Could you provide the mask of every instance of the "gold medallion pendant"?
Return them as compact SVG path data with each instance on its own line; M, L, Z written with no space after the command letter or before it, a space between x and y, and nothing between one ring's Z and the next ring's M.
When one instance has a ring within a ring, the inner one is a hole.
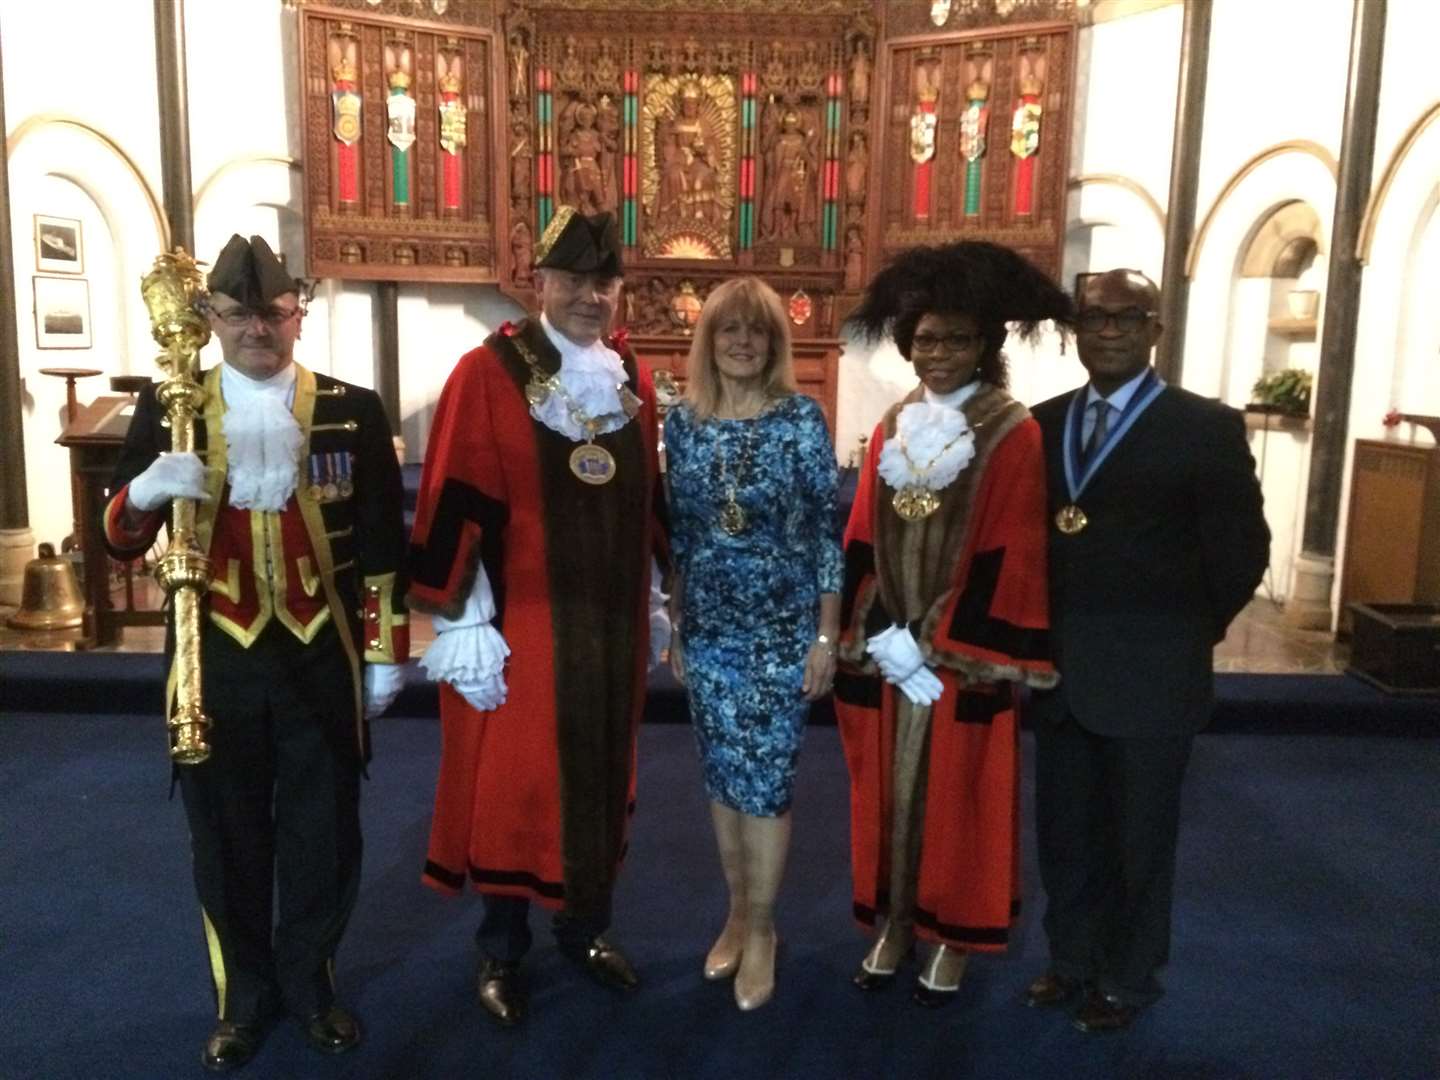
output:
M603 447L587 442L576 447L570 456L569 466L573 474L582 482L593 485L602 485L608 483L614 477L616 470L616 462L610 452Z
M748 526L748 518L743 508L735 501L732 493L730 499L722 506L719 517L719 523L722 530L730 536L736 536L744 532Z
M907 486L896 493L892 500L892 505L899 516L908 522L920 521L934 513L941 505L940 497L932 490L918 486Z
M1056 514L1054 520L1057 528L1065 535L1075 535L1082 531L1088 524L1088 518L1082 509L1076 505L1070 504L1061 508Z

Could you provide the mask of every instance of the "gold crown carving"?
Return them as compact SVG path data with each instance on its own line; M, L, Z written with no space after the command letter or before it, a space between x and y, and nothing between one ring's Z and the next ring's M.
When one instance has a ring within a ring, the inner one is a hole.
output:
M397 68L389 74L388 80L388 84L391 89L399 89L404 90L408 89L411 84L411 77L409 73L399 68Z

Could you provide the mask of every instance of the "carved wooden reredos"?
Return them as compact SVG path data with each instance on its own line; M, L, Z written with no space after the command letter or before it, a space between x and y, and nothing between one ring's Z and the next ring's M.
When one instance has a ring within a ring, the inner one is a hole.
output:
M1077 0L369 0L300 4L310 274L371 280L493 282L525 303L531 300L530 264L535 241L560 205L617 213L628 271L624 319L649 361L679 369L699 307L713 286L738 273L758 273L778 289L793 319L804 381L833 415L838 326L870 274L902 246L966 237L1010 243L1058 275L1062 242Z

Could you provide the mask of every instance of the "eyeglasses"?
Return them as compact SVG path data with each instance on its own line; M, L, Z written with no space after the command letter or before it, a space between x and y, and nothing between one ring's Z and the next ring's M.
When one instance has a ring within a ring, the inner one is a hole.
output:
M1116 329L1123 333L1134 333L1144 328L1158 312L1132 307L1115 312L1097 308L1089 308L1082 311L1078 317L1077 324L1080 330L1087 333L1098 333L1104 330L1107 325L1113 321Z
M281 326L302 312L303 307L281 308L277 307L259 311L241 307L220 311L206 303L204 309L228 326L234 328L247 327L257 318L269 327L274 328Z
M941 336L922 333L914 335L911 342L911 351L926 354L942 351L949 353L957 353L966 351L974 347L981 338L978 334L958 332Z

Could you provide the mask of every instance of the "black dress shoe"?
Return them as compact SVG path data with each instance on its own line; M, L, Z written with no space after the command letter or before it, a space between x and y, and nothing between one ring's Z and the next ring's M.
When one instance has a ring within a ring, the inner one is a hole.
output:
M1128 1028L1140 1011L1140 1007L1127 1004L1112 996L1103 993L1096 989L1090 989L1073 1018L1073 1025L1082 1032L1097 1034L1119 1031Z
M332 1004L328 1009L308 1017L304 1022L304 1033L309 1043L322 1052L334 1054L344 1053L358 1045L362 1037L360 1025L354 1016L340 1006Z
M244 1065L255 1055L264 1039L265 1029L261 1023L243 1024L221 1019L206 1041L202 1054L202 1065L208 1070L214 1072L224 1072L237 1069Z
M615 947L597 937L584 946L565 950L565 954L598 982L604 985L627 992L635 990L639 984L639 977L625 956Z
M851 984L863 991L872 992L881 990L889 986L894 981L897 971L883 972L872 971L862 965L851 978Z
M958 997L958 987L951 989L936 989L917 981L912 994L913 1001L917 1004L929 1008L939 1008L945 1006Z
M1022 1003L1029 1007L1040 1008L1059 1006L1068 1003L1081 987L1080 981L1048 971L1031 982L1022 996Z
M477 979L478 1001L482 1008L501 1026L511 1028L518 1026L525 1018L527 997L520 979L518 962L499 961L483 955L479 965Z

